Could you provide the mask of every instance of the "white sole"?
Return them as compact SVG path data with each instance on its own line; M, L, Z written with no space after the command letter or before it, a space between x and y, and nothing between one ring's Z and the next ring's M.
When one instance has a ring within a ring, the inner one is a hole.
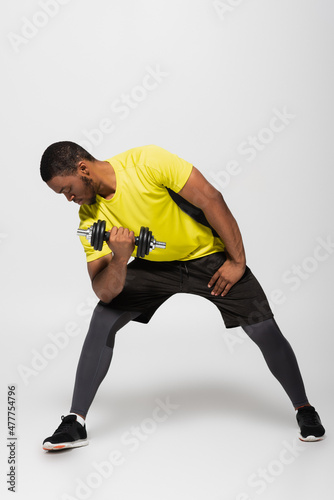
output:
M89 444L89 441L85 439L81 440L77 440L72 442L67 442L54 444L49 442L45 442L43 445L43 449L47 451L57 451L65 449L80 447L85 446Z
M303 437L299 432L299 438L301 441L308 442L313 442L320 441L324 439L325 439L325 435L324 435L320 437L316 437L312 435L305 437Z

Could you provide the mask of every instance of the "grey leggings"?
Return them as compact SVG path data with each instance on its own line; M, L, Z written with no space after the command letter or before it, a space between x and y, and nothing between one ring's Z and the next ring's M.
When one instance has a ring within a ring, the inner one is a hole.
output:
M85 417L98 389L108 370L112 359L115 337L117 331L142 313L122 311L98 304L94 311L78 364L72 403L70 411L81 415ZM291 401L294 407L301 406L308 403L304 386L295 355L290 345L281 332L274 319L269 319L258 323L242 327L249 336L260 348L270 370L283 387Z

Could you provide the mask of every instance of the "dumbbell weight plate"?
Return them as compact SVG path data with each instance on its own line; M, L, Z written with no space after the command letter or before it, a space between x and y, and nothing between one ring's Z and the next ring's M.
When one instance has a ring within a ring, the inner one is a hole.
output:
M138 245L136 255L138 257L142 257L142 243L143 239L142 239L144 227L142 226L140 230L140 233L138 237Z
M92 227L92 230L90 242L91 246L93 246L95 250L96 233L97 227L97 223L95 222Z
M91 244L94 248L96 250L101 251L102 249L104 239L105 229L105 225L106 225L105 221L98 220L98 221L94 223L92 227Z
M94 249L100 251L102 250L105 234L106 221L98 220L96 230L96 241L94 245Z
M143 226L142 225L138 239L138 243L137 256L138 257L144 258L145 257L147 241L148 233L148 228Z
M143 258L150 252L146 250L149 248L149 234L150 232L148 227L145 227L143 230L142 236L141 255Z
M106 241L106 221L102 220L104 221L101 221L100 238L100 248L102 251L104 241Z
M146 248L146 252L145 250L146 255L149 255L150 251L150 243L152 239L152 231L148 231L147 241Z

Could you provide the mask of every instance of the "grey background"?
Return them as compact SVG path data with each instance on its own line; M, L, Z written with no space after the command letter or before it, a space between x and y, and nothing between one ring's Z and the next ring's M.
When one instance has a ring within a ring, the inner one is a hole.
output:
M294 498L296 492L305 499L328 495L331 487L329 463L333 456L331 427L333 366L332 359L333 248L318 244L333 241L332 151L333 117L333 4L328 0L259 0L237 1L161 0L29 2L18 1L3 4L1 48L3 63L1 85L2 185L0 235L2 297L1 332L1 492L7 499L6 384L17 383L18 478L16 498L53 499L85 498L193 499L234 500ZM77 360L96 298L91 290L82 248L75 232L78 225L77 206L48 190L39 177L39 160L47 145L59 140L90 141L90 150L98 159L106 159L129 148L146 144L157 144L193 163L223 194L240 227L246 248L247 262L270 298L277 322L295 349L311 402L317 407L328 432L327 440L314 444L300 444L283 464L288 443L294 443L297 429L293 410L284 392L268 371L257 348L237 329L226 331L216 308L197 297L176 296L157 312L148 326L129 324L118 337L112 366L88 415L89 447L55 455L43 453L40 442L58 426L60 415L68 412ZM152 416L158 398L168 398L180 407L143 439L134 453L122 441L122 435ZM76 491L78 481L93 481L94 463L108 460L110 453L118 448L125 462L85 493ZM269 470L269 479L254 487L249 478L259 475L259 467ZM285 111L288 116L278 132L272 117ZM101 124L113 124L113 132L96 133ZM246 152L252 137L258 137L258 149ZM121 113L119 105L125 94L132 100ZM160 72L161 77L146 77L153 70Z

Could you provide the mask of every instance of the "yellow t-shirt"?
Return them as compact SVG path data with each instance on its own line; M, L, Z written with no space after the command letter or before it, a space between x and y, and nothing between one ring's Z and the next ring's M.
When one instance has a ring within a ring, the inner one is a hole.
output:
M166 188L170 188L176 192L180 191L188 179L192 169L192 164L165 150L155 145L150 145L131 149L107 160L115 170L116 180L116 190L113 198L109 200L97 195L95 205L81 205L79 212L81 229L86 229L99 219L106 220L106 231L110 230L112 226L125 227L134 231L135 236L139 235L141 226L148 226L156 240L166 242L166 249L155 249L146 256L145 260L160 261L171 261L176 260L185 261L201 257L224 250L224 245L221 239L213 236L211 229L197 222L181 210L171 198ZM85 237L80 237L85 251L88 263L112 252L105 242L101 251L95 251ZM137 246L132 255L136 256Z

